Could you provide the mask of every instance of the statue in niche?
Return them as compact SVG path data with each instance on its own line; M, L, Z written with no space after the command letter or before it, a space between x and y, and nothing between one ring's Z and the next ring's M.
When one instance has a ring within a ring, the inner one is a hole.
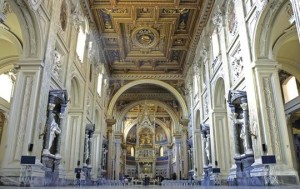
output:
M87 137L85 145L86 150L85 155L85 161L88 165L89 155L89 146L88 142L89 144L89 140Z
M240 136L241 143L241 147L242 149L240 150L243 150L244 153L246 151L246 147L245 140L246 139L245 136L246 136L245 133L245 127L243 124L239 127L241 127Z
M205 149L207 158L208 159L208 163L210 163L210 144L209 139L206 139Z
M52 121L50 125L50 130L48 150L50 150L53 144L53 142L56 136L57 135L61 133L61 130L58 125L55 119L55 115L56 114L52 113L50 119L52 119Z
M252 126L251 124L250 131L252 140L251 145L252 143L252 149L256 150L255 151L254 154L258 154L259 152L257 150L257 139L256 141L258 133L257 128L258 130L257 126L257 122L253 119L251 120L254 120Z

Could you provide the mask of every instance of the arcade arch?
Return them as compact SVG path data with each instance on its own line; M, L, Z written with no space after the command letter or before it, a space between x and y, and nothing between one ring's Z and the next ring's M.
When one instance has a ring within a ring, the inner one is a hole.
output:
M170 106L165 103L162 102L157 100L141 100L132 103L125 107L120 113L117 119L116 130L116 131L120 131L122 130L121 125L122 127L122 121L126 113L131 109L136 106L140 104L149 103L159 106L160 106L168 112L172 120L172 125L171 125L173 129L171 130L175 131L180 130L179 119L175 112L174 112Z
M214 87L213 106L213 127L214 135L213 133L215 144L215 166L219 166L221 170L222 177L227 178L228 174L230 171L231 164L233 151L227 150L225 149L233 149L229 146L231 146L230 141L228 121L225 96L226 96L225 92L225 86L224 79L221 77L216 80L215 89Z
M280 143L290 143L292 147L288 151L284 146L280 151L273 146L277 144L269 144L269 150L273 150L273 152L279 160L278 163L282 163L286 165L288 169L292 170L292 167L300 173L300 167L299 160L296 155L300 153L299 147L300 143L298 138L300 131L299 129L295 128L295 123L300 118L298 115L300 111L300 101L299 96L288 102L284 102L283 93L283 84L290 77L295 77L299 88L300 74L300 70L299 66L300 54L299 56L300 46L296 29L295 22L290 22L291 16L289 10L290 3L287 1L278 1L274 7L270 8L271 4L266 4L260 16L254 32L252 51L254 52L253 57L256 62L257 67L256 78L266 78L270 79L271 83L270 93L276 93L276 103L274 103L275 113L277 114L277 118L273 123L278 124L274 126L278 128L278 136L271 135L274 140L280 139ZM267 137L270 133L263 133L267 141L273 141ZM260 95L263 97L258 97L263 98L264 93Z
M166 89L172 93L178 101L181 107L182 111L183 119L187 119L188 117L188 112L186 104L184 99L176 89L167 83L159 80L149 79L143 79L139 80L133 81L121 87L111 99L111 100L108 107L107 116L109 118L113 118L113 110L115 106L118 99L122 94L124 92L128 89L134 86L142 84L152 84L160 86Z

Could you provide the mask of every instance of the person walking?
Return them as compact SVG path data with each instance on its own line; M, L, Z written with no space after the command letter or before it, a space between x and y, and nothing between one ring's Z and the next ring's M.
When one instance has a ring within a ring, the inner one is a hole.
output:
M77 185L80 186L80 181L81 173L80 172L82 171L78 170L77 171L76 173Z

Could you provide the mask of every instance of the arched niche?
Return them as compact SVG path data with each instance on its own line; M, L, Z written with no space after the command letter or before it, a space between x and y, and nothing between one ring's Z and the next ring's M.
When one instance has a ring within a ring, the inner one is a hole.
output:
M219 166L222 172L227 173L229 172L231 164L230 164L232 155L231 157L232 152L229 150L225 150L228 149L233 149L231 148L230 147L230 130L228 124L227 104L225 98L226 91L225 90L225 84L224 80L220 75L216 80L213 90L213 118L212 116L213 122L213 127L212 131L214 132L215 139L215 161L218 162L218 166Z
M274 1L274 3L267 3L263 8L259 14L256 24L252 33L254 35L251 38L253 42L252 43L253 60L255 61L259 59L273 59L273 46L276 42L280 36L283 31L290 28L290 23L286 15L286 7L289 3L286 1Z
M43 59L44 53L44 41L42 37L43 30L41 27L39 19L40 15L39 15L38 11L34 11L24 2L26 1L9 1L10 6L16 16L20 26L22 43L23 49L21 57L21 59L32 57L31 58Z
M175 112L173 110L170 106L160 101L156 100L147 100L146 102L148 103L152 103L156 105L160 106L166 110L170 116L172 120L172 124L171 126L173 131L179 131L180 129L179 119ZM126 113L131 109L136 106L140 104L144 104L145 102L145 100L141 100L141 101L134 102L126 106L120 113L117 119L116 128L115 130L117 131L121 131L122 130L121 125L122 127L122 121Z
M100 116L100 112L98 108L95 110L95 112L94 117L95 115L94 121L95 119L95 127L96 125L95 130L96 131L100 131L101 127L100 129L101 125Z
M226 109L226 105L225 92L225 86L223 78L218 78L218 80L216 82L214 90L214 99L213 104L214 108L219 108Z
M178 101L181 107L182 111L183 118L186 119L188 118L188 112L186 104L184 99L176 89L167 83L159 80L149 79L143 79L139 80L133 81L121 87L115 94L112 98L109 104L107 113L107 117L109 118L113 118L113 110L118 99L122 94L124 92L128 89L137 85L144 84L154 84L162 87L166 89L172 93Z
M299 64L300 62L300 55L299 50L300 52L300 46L296 28L291 28L291 30L290 30L285 33L278 39L274 45L273 50L273 55L276 61L282 66L279 68L287 72L296 77L299 82L300 80Z
M71 107L81 107L83 99L83 96L82 91L80 86L80 82L76 76L74 76L71 81L71 85L70 100L71 104L70 102Z
M2 27L0 27L0 46L2 50L0 51L2 51L0 55L0 60L5 59L10 57L14 57L19 56L22 54L23 50L22 46L22 42L17 38L15 34L8 30Z

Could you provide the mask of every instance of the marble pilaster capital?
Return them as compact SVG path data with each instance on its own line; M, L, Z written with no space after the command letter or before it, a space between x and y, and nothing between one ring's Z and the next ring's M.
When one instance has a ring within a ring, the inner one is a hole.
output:
M259 70L264 70L266 69L271 70L280 68L281 65L280 64L279 65L277 61L269 59L261 58L259 59L258 59L254 62L252 63L252 67Z
M72 11L71 16L72 21L74 26L77 28L84 22L84 16L81 10L80 5L78 2L74 10Z
M213 24L217 27L218 31L219 32L220 32L223 25L223 13L219 6L217 6L217 10L215 12L214 16L212 18Z
M116 123L116 119L110 118L111 119L106 119L107 127L109 127L115 124Z

